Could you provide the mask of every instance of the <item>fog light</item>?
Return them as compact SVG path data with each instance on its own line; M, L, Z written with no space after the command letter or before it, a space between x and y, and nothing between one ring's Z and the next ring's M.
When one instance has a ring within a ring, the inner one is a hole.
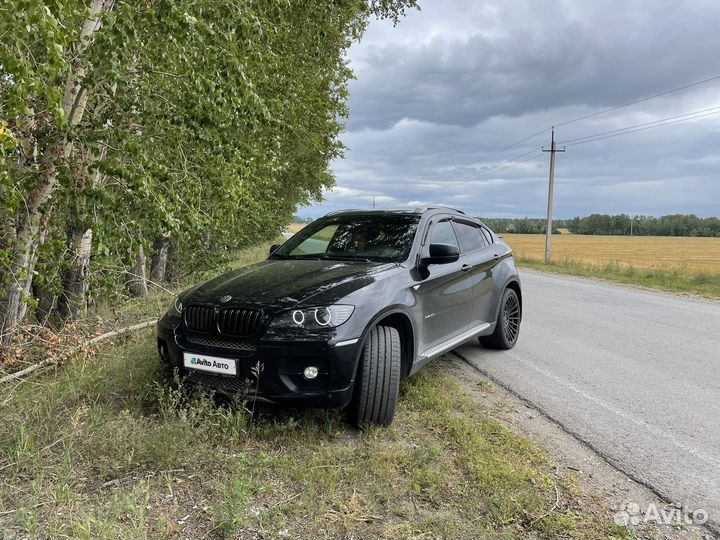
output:
M303 374L304 377L309 380L315 379L318 375L319 371L317 367L313 366L309 366L304 369Z

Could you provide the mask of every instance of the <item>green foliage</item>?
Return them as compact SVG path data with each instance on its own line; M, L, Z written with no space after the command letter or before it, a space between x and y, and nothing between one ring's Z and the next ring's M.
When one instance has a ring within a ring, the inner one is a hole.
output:
M38 399L38 386L30 382L0 395L8 404L0 431L0 507L7 511L0 519L0 529L8 536L94 538L225 537L294 537L417 538L605 538L628 535L631 531L614 527L605 507L573 483L572 476L558 473L539 448L492 418L490 409L472 399L453 376L449 359L439 359L403 384L400 406L394 426L358 431L345 423L342 412L262 406L252 421L243 403L232 403L164 385L153 334L145 333L128 337L96 358L79 358L43 379L42 399ZM573 503L582 497L582 508Z
M323 190L335 184L328 164L344 152L339 138L347 112L347 83L352 77L344 52L361 36L370 15L397 20L415 0L302 0L294 3L286 0L170 0L101 2L97 0L6 0L0 10L0 200L3 206L0 257L10 265L15 240L9 232L22 222L25 201L40 194L42 216L51 216L37 265L40 282L47 290L60 291L64 267L72 263L66 240L67 231L93 228L93 286L114 292L132 253L141 245L151 254L154 240L170 235L177 275L230 254L237 248L274 237L291 219L297 206L321 199Z
M624 214L616 215L596 214L584 217L576 217L572 219L557 219L553 221L553 233L559 233L559 228L567 228L572 234L601 235L615 235L620 236L632 234L638 236L682 236L705 237L720 237L720 218L715 217L703 218L693 215L683 215L677 214L658 217L650 216L631 216ZM546 227L546 220L542 218L479 218L487 225L497 233L544 234Z
M507 233L528 234L545 234L547 222L546 219L534 218L529 218L525 217L520 219L508 218L478 218L494 231L499 234ZM557 220L553 222L553 234L559 234L557 227L561 225Z
M626 235L633 234L639 236L683 236L706 237L720 237L720 219L716 217L703 218L693 215L668 215L659 217L643 216L593 214L584 218L577 217L567 222L569 230L575 234L608 235Z
M549 264L530 258L516 257L519 264L525 267L551 272L604 279L615 282L642 286L674 292L698 295L710 298L720 298L720 280L716 274L700 272L694 272L685 268L671 270L659 268L639 269L627 264L622 264L616 261L611 261L606 263L594 264L577 259L569 258L553 261Z

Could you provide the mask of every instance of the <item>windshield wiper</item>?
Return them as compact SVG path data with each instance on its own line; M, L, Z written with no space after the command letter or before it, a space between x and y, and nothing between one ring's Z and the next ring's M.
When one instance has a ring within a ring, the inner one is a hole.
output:
M329 260L350 261L365 262L370 263L375 261L366 257L355 256L349 255L326 255L321 257L324 260Z

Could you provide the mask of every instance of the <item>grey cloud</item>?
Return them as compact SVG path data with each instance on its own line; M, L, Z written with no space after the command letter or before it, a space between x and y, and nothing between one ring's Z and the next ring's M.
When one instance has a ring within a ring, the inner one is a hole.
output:
M548 156L541 153L523 164L511 160L501 169L502 161L548 144L548 132L497 155L493 151L552 124L720 73L715 57L720 47L720 4L701 0L682 2L567 1L493 0L483 2L443 0L423 5L423 12L413 13L395 29L384 23L372 23L365 40L350 52L357 79L351 86L349 130L342 137L349 150L345 158L334 163L338 187L321 205L301 210L302 215L317 216L331 210L350 207L369 208L374 197L379 206L396 207L428 202L452 205L478 216L542 216L546 209ZM573 147L558 157L555 215L566 218L593 212L626 212L647 214L682 213L717 216L720 199L720 115L712 117ZM720 81L559 128L560 141L720 105Z
M469 10L468 17L476 19L480 27L470 35L456 34L451 29L419 44L412 43L368 45L362 57L363 68L352 87L350 129L368 127L385 128L403 118L470 126L496 115L516 116L570 105L601 107L633 99L704 77L720 49L720 12L715 5L699 2L581 2L590 8L582 14L569 12L561 2L498 2L497 16L505 24L499 37L483 30L484 11ZM415 16L442 17L443 10L436 6ZM443 4L445 10L461 9L461 2ZM403 32L402 23L395 31Z

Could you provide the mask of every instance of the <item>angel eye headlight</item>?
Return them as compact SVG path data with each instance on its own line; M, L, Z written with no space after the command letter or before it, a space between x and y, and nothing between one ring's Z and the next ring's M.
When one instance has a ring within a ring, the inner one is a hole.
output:
M327 326L331 324L332 318L332 314L330 308L326 307L322 307L314 309L314 319L317 324L321 326Z
M354 311L354 306L350 305L332 305L328 306L321 306L297 309L285 312L276 317L272 322L270 326L276 328L300 328L312 330L316 330L324 328L331 328L339 326L347 321Z

